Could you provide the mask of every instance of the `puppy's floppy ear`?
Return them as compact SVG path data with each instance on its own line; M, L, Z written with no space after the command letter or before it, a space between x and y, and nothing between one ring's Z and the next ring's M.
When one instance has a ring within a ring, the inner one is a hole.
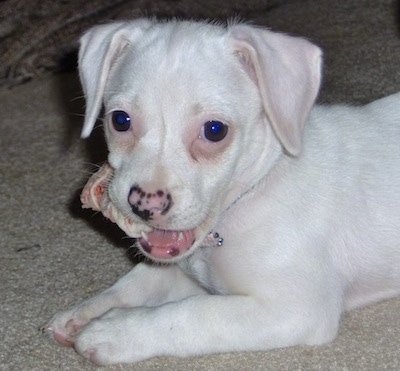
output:
M234 47L251 79L258 85L265 112L269 119L279 140L287 152L292 155L298 155L301 150L304 125L318 93L321 77L322 52L318 47L303 39L273 32L263 29L241 24L242 25L234 25L229 28Z
M126 46L142 35L145 30L152 24L150 20L143 19L130 22L119 22L97 26L92 28L81 37L78 60L79 74L86 100L86 108L84 124L81 135L84 139L89 136L94 126L102 105L102 101L105 87L110 70L113 64Z

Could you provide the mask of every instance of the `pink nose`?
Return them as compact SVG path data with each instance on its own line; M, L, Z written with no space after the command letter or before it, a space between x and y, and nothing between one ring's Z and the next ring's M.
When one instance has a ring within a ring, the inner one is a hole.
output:
M166 191L159 189L153 192L148 192L144 190L138 185L134 185L131 189L128 197L128 201L131 206L132 212L141 218L146 221L151 220L167 213L172 205L172 198L170 194Z

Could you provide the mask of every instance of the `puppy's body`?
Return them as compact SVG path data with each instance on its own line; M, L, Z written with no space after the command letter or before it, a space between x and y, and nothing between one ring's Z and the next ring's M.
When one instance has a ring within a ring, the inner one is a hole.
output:
M84 134L88 136L103 100L106 108L105 130L110 151L109 161L115 172L107 192L121 213L135 222L142 252L158 262L169 261L167 266L140 264L108 290L70 310L57 314L46 327L58 342L75 346L77 351L97 363L133 362L159 355L191 355L242 350L259 350L298 344L321 344L335 338L342 311L397 295L400 291L400 93L362 107L312 107L318 91L320 78L320 50L306 41L242 25L234 25L229 28L188 22L159 24L142 20L137 22L107 25L93 30L83 38L80 56L80 71L88 103ZM217 135L225 121L226 135L211 141L205 133L207 122L217 122ZM219 244L210 243L210 231L223 237Z
M265 179L222 215L222 222L216 228L231 248L212 249L209 266L216 264L212 277L218 277L220 271L260 267L259 275L263 275L270 282L272 272L277 270L278 280L282 280L281 273L287 269L287 277L293 276L297 266L299 278L310 278L310 285L315 286L317 274L323 290L330 296L334 292L342 293L337 304L347 309L366 304L399 293L400 266L389 262L398 261L399 251L398 246L400 215L397 209L400 204L398 165L396 159L400 159L400 146L398 146L400 93L361 107L338 106L314 108L306 125L304 149L300 158L283 157ZM247 281L253 281L255 291L267 289L251 276L246 281L244 272L239 275L227 273L221 276L215 290L224 293L230 293L243 284L242 291L246 292L251 286ZM226 282L229 277L233 278L232 284L226 287L220 282ZM239 264L227 264L236 259ZM282 283L273 286L282 289ZM276 294L283 295L280 289ZM258 251L251 255L249 251Z

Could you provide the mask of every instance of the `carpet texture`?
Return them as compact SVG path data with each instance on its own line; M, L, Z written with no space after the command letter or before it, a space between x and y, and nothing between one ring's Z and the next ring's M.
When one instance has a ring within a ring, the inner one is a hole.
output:
M93 366L70 349L53 344L37 329L55 313L107 287L135 264L135 251L130 247L132 243L115 226L89 210L81 210L78 196L81 188L97 164L105 160L107 155L100 129L96 129L93 136L85 141L79 139L84 103L76 72L48 75L10 89L4 85L0 89L0 231L0 370L95 370ZM260 0L258 10L246 11L246 17L253 22L293 34L304 35L325 49L325 78L319 101L326 103L340 102L363 103L400 90L400 49L398 3L390 0L351 0L340 2L326 0L276 1L276 6L268 7ZM319 347L298 347L251 353L220 354L188 359L160 358L149 360L136 365L119 365L103 369L110 370L400 370L400 297L344 314L337 339L333 343ZM1 7L10 1L1 1Z

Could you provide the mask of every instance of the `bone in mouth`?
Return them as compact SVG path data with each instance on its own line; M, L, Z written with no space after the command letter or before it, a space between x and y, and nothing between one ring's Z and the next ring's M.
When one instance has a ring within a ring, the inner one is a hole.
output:
M82 191L80 197L82 204L82 208L87 208L102 212L105 217L115 223L129 236L135 238L141 237L143 233L149 232L153 229L145 224L134 222L124 215L116 208L110 199L107 190L108 184L112 178L114 169L106 161L99 169L99 170L90 177Z

